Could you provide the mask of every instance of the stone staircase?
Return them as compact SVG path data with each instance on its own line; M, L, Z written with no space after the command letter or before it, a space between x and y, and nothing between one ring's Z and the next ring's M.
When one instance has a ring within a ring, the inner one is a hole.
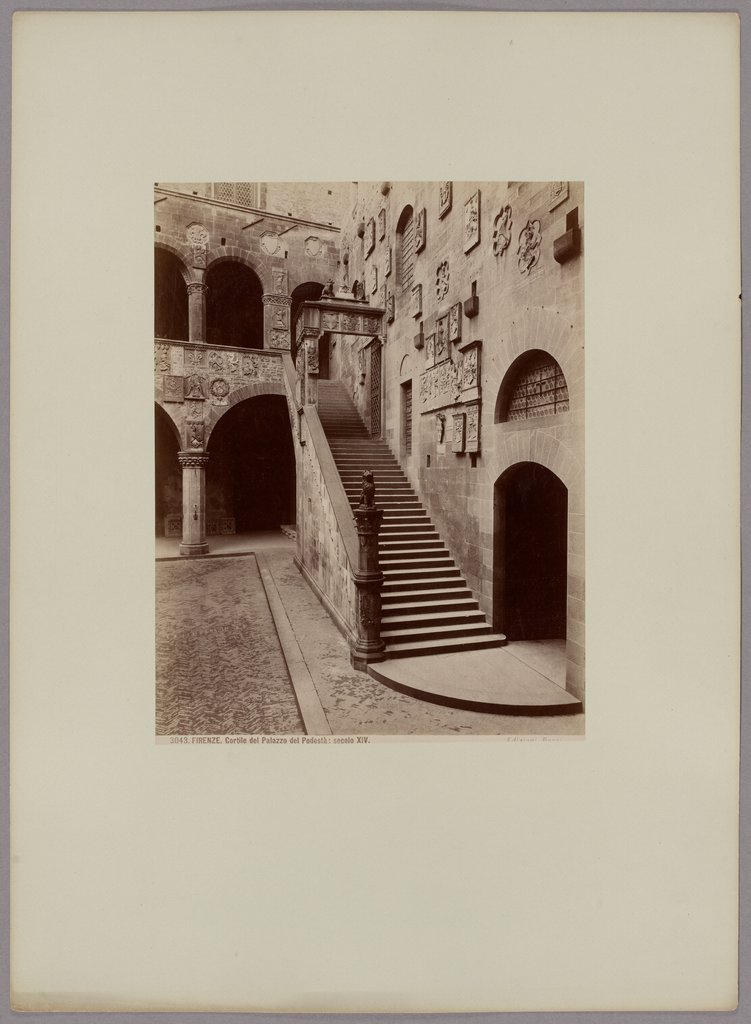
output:
M319 381L318 411L332 454L351 505L355 506L359 499L363 471L372 470L376 489L376 505L385 510L379 540L380 563L385 579L382 592L382 635L389 658L466 651L500 646L506 643L505 636L493 632L397 461L384 441L370 437L344 386L338 381Z

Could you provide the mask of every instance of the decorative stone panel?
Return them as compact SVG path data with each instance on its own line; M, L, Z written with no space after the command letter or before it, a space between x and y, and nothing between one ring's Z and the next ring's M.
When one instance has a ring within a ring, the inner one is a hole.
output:
M369 288L370 294L375 294L378 287L378 267L374 264L369 269Z
M184 379L184 397L189 400L201 401L206 399L206 385L204 379L197 374L193 374Z
M456 343L461 340L462 328L462 302L451 305L448 316L448 338L449 342Z
M307 257L317 258L323 255L323 244L320 238L316 236L310 236L305 239L304 250Z
M451 450L455 453L460 453L464 452L465 446L465 413L455 413L452 417L452 435Z
M169 373L171 369L171 363L170 354L171 350L169 344L155 344L154 357L154 368L156 372Z
M465 451L469 453L475 453L480 451L480 405L478 403L466 406L465 443Z
M435 333L432 333L426 336L425 346L426 358L426 367L431 368L435 362Z
M273 256L277 255L281 249L281 242L279 236L276 232L266 231L260 235L260 244L262 249L266 255Z
M163 394L165 402L183 402L184 398L184 378L180 376L164 375Z
M527 275L539 261L541 245L541 229L539 220L529 220L520 233L518 250L517 251L519 272Z
M375 222L373 218L370 218L367 223L365 231L364 242L364 253L366 258L368 257L375 247Z
M464 203L464 242L463 249L466 254L479 244L481 236L480 217L480 203L481 195L479 189Z
M493 244L493 251L496 256L501 256L506 250L510 244L511 240L511 230L513 222L512 217L512 209L510 205L504 205L496 216L494 221Z
M436 273L436 298L440 303L449 291L450 276L449 261L446 259L441 261L438 265Z
M384 257L384 277L390 276L392 269L392 249L389 245L385 250Z
M185 349L183 355L185 371L193 372L206 369L208 365L208 352L206 348L198 348L194 349Z
M417 285L412 287L411 292L411 296L410 315L414 318L419 318L422 314L422 285Z
M449 357L448 334L448 314L436 319L435 346L435 362L438 363Z
M425 413L456 404L461 394L460 365L450 360L446 360L441 363L425 370L420 376L420 390L419 394L420 412Z
M461 401L467 402L479 399L481 387L481 341L463 350L461 386Z
M204 443L204 423L193 422L188 424L186 432L187 436L187 448L192 449L199 450L203 449Z
M388 294L386 301L386 308L387 322L392 323L395 318L395 298L393 294Z
M569 185L568 181L550 182L549 210L552 210L568 199L569 193Z
M378 239L381 240L385 237L386 229L386 212L385 208L380 208L378 215Z
M193 223L188 226L186 233L187 239L191 249L193 267L201 269L207 266L209 238L209 233L205 227L198 223Z

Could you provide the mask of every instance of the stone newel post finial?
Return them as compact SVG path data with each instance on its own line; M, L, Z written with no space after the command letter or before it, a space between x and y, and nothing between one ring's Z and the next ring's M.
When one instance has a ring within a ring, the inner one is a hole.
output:
M364 672L368 663L383 660L385 653L385 646L380 636L381 618L381 590L384 578L380 569L378 540L383 511L375 506L375 488L372 472L366 470L363 474L363 481L359 504L353 511L359 542L359 562L357 571L353 573L357 594L357 633L356 642L351 654L352 666Z

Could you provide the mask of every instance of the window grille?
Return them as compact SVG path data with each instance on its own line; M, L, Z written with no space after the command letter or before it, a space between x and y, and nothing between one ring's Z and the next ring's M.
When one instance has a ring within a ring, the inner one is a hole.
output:
M213 198L219 201L249 207L258 207L258 183L244 182L215 182L213 188Z
M505 419L509 421L521 420L554 414L568 410L569 406L569 398L567 384L560 366L549 356L545 355L530 362L523 362L516 377L511 386Z

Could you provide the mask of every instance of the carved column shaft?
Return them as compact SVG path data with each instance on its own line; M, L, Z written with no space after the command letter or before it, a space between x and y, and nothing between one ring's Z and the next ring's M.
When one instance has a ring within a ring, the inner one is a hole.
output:
M385 645L380 636L381 624L381 591L384 578L380 569L378 539L384 510L374 507L358 507L353 510L359 541L359 562L357 571L352 574L356 587L357 607L356 611L357 635L355 645L351 652L351 664L357 669L365 671L368 663L384 660L385 654Z
M181 555L194 556L208 553L209 547L206 538L206 514L205 509L206 501L205 470L209 457L207 452L179 451L178 458L182 468L183 482L183 508L182 541L179 549Z
M207 286L201 282L192 282L187 285L188 296L189 340L193 342L206 342L206 300Z

